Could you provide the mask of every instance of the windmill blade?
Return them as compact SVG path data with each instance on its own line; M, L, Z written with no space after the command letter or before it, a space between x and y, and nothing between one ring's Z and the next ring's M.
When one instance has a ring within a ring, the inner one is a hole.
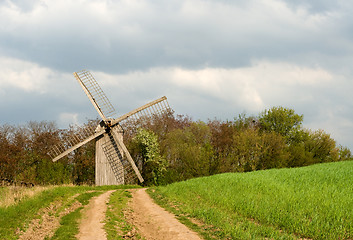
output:
M112 127L120 122L132 117L136 120L142 117L151 117L156 114L162 114L171 110L167 100L168 99L164 96L160 98L144 105L118 118L117 118L112 121Z
M115 110L114 108L100 87L97 82L94 78L91 73L85 70L80 71L82 72L75 72L74 75L83 89L86 94L93 105L101 117L105 122L115 114Z
M125 176L126 176L124 167L123 162L124 162L123 157L114 140L112 141L111 137L112 138L111 134L107 133L104 136L103 144L100 146L109 163L110 166L116 179L118 184L124 184L125 182Z
M140 182L142 183L144 180L141 175L132 158L126 147L122 141L113 133L114 129L113 131L109 132L104 136L106 139L105 143L102 146L103 151L107 158L111 166L115 176L118 182L124 182L124 178L132 178L132 174L136 175ZM124 171L122 171L122 166Z
M132 158L125 145L120 139L116 139L119 146L122 150L130 164L134 171L141 183L144 181L144 180L141 175Z
M91 127L86 128L82 128L81 131L76 134L72 135L64 141L59 144L55 145L47 154L51 157L53 162L54 162L69 154L70 153L83 145L96 138L105 133L105 130L100 130L102 131L95 132L96 127L91 126Z

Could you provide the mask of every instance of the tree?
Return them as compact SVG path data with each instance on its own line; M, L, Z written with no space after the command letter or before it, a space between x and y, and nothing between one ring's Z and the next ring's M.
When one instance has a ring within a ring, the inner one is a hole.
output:
M336 146L336 144L335 140L331 138L329 134L325 133L322 129L315 131L308 131L309 133L309 137L307 141L305 141L305 144L306 150L312 153L313 161L313 163L319 163L337 161L339 160L339 150Z
M169 164L168 171L168 182L179 181L197 177L210 175L213 171L210 169L214 167L213 148L211 144L211 132L207 124L200 121L198 122L194 122L189 126L182 129L176 129L168 134L162 144L164 145L163 149L164 149L163 155L167 158Z
M285 166L289 156L283 137L277 133L273 132L261 132L256 128L247 128L238 132L233 135L234 142L231 154L227 161L223 167L223 170L234 172L252 171L273 168L280 168Z
M281 107L274 107L261 113L259 117L260 128L264 131L271 132L273 131L278 133L284 137L289 144L293 142L300 142L303 136L303 132L301 128L303 120L303 115L297 115L293 109L286 108L279 106Z
M135 159L141 159L142 163L140 168L142 168L142 172L141 174L145 181L144 184L147 185L159 185L164 183L164 176L166 172L167 162L161 155L157 135L151 131L144 129L139 129L136 135L133 139L132 144L132 153Z

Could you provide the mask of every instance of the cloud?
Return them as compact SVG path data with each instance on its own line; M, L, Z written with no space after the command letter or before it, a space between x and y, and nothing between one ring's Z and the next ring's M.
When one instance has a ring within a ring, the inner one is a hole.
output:
M46 91L47 86L46 81L53 75L53 71L45 67L41 67L37 64L17 59L5 57L0 57L0 88L12 87L21 89L27 91L34 91L42 93Z
M304 114L306 126L331 130L338 139L349 139L346 134L353 131L351 124L351 112L353 97L345 90L350 88L351 84L347 77L339 75L319 67L308 67L286 62L275 62L267 60L259 60L246 67L230 68L214 68L208 67L194 70L180 67L152 68L145 71L133 71L122 74L114 74L92 70L93 75L117 111L117 115L121 115L164 95L168 97L170 104L177 114L186 114L196 119L206 120L216 118L231 120L244 111L251 115L256 115L260 112L273 106L281 106L293 108L300 114ZM2 121L33 120L56 120L61 127L66 127L70 124L84 123L88 119L95 119L98 115L71 73L60 72L22 60L6 58L0 58L0 84L1 88L0 97L7 100L0 103L0 110L13 113L2 117Z
M348 44L347 39L340 39L340 45L331 40L339 37L333 34L339 25L348 25L334 12L311 12L309 8L301 5L292 6L285 2L277 0L227 1L202 1L198 0L170 1L103 1L89 0L65 1L34 1L31 7L21 4L17 1L12 4L5 4L0 7L0 20L3 24L0 30L0 50L7 55L19 58L29 58L43 66L58 70L75 71L83 67L112 73L145 70L156 67L165 67L202 68L209 67L232 68L251 64L254 59L269 58L273 60L283 57L290 61L294 61L308 53L308 48L312 52L328 52L334 49L342 49L342 43Z
M71 90L69 89L56 86L61 86L68 82L72 80L72 74L58 71L45 67L33 62L9 57L0 56L0 85L1 89L13 88L15 89L22 90L26 92L30 92L42 94L52 94L57 95L63 91L67 92Z
M349 145L350 136L353 132L351 110L353 106L353 97L345 90L352 87L349 78L329 71L320 67L310 67L284 62L274 62L267 60L253 61L249 67L229 68L208 68L193 70L178 67L162 68L152 68L146 71L135 71L123 74L110 74L99 72L92 72L113 104L122 113L129 111L147 102L163 95L167 95L170 104L178 114L186 114L195 118L203 120L217 118L231 120L239 114L245 112L250 115L255 115L274 106L282 106L294 109L299 114L304 114L304 126L313 129L322 129L331 134L339 143Z
M0 98L1 122L25 120L56 120L66 124L70 121L84 122L88 118L95 118L97 114L71 73L83 69L91 70L117 111L118 116L166 94L171 105L178 113L188 114L197 119L213 118L230 119L245 111L250 114L256 114L266 108L279 105L293 108L305 117L305 125L317 128L331 129L337 138L347 140L353 133L352 121L353 97L351 93L353 72L350 64L353 60L352 1L317 1L260 0L214 1L189 0L151 1L127 0L116 1L106 0L51 1L47 0L0 0Z
M75 126L74 125L78 126L77 125L83 124L83 123L79 121L78 117L78 113L74 113L62 112L64 113L60 113L58 121L59 121L59 125L67 126L71 125Z
M179 67L165 68L153 68L146 71L136 71L118 75L95 72L94 74L98 79L102 79L102 85L108 89L119 89L119 93L116 98L120 97L129 98L123 92L127 92L133 96L138 96L143 99L151 99L155 95L167 94L172 96L180 104L189 105L194 103L187 101L183 101L183 96L187 91L188 95L203 96L207 96L212 101L226 103L229 107L246 110L252 112L262 111L266 107L270 107L275 105L300 104L314 103L317 97L320 97L320 90L330 88L334 83L335 76L331 73L318 67L314 68L304 67L289 63L275 62L264 60L262 61L253 62L251 66L231 69L221 68L206 68L198 70L191 70ZM207 106L199 106L195 105L193 109L200 109L198 116L207 117ZM118 102L124 102L121 100L115 100Z

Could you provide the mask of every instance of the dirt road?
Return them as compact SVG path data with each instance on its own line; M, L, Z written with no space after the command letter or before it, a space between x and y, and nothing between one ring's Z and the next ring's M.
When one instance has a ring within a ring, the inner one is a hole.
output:
M91 199L89 204L85 208L82 219L79 229L80 229L79 233L76 237L80 240L98 240L96 239L105 240L106 238L106 234L103 228L104 224L103 222L105 218L105 214L107 207L107 203L109 200L110 194L115 191L113 189L112 191L108 191L98 196Z
M139 189L137 190L132 190L132 199L129 205L132 209L127 216L130 222L138 228L140 235L148 240L167 240L171 239L176 240L197 240L201 239L197 234L189 229L178 221L173 214L170 213L163 209L153 202L149 195L146 193L145 189Z

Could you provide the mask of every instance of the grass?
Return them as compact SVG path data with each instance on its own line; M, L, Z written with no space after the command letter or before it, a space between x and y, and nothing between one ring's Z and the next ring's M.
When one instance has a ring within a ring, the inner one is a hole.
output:
M17 239L20 231L25 231L32 219L41 218L38 214L39 210L48 207L51 203L57 201L62 202L64 207L73 203L72 196L79 195L75 198L81 202L81 200L84 204L88 201L90 194L86 191L105 191L114 189L131 188L136 186L102 186L98 187L82 186L51 186L44 190L38 191L33 188L30 189L37 192L33 194L27 194L20 198L14 201L6 207L0 207L0 239ZM80 217L79 212L73 212L62 218L60 223L63 225L69 225ZM8 195L9 192L14 191L5 186L4 188L0 188L0 192L1 196ZM56 234L56 238L66 239L60 235ZM63 211L62 207L57 211ZM0 201L4 201L2 197Z
M134 227L126 221L124 216L124 212L127 208L127 202L132 196L130 192L126 190L118 190L113 192L110 198L106 214L105 226L104 227L107 234L107 240L118 239L125 239L133 236L135 240L136 239L141 239L141 236L134 232Z
M297 239L301 238L318 239L353 239L353 161L320 164L302 168L288 169L276 169L246 173L230 173L195 179L156 188L149 191L152 197L162 205L167 207L176 214L188 225L200 232L207 239L262 239L266 238L273 239Z
M62 239L65 240L72 239L76 239L75 235L77 235L79 231L79 220L81 217L81 211L84 207L84 206L88 204L90 199L95 196L97 196L103 193L104 192L87 192L82 194L75 198L75 199L79 201L82 205L74 211L62 217L60 221L60 226L56 231L54 235L51 239L56 240Z
M11 186L7 187L0 187L0 207L6 207L17 204L19 202L27 198L31 198L45 190L56 187L54 186L36 186L32 188L30 188L19 186Z

